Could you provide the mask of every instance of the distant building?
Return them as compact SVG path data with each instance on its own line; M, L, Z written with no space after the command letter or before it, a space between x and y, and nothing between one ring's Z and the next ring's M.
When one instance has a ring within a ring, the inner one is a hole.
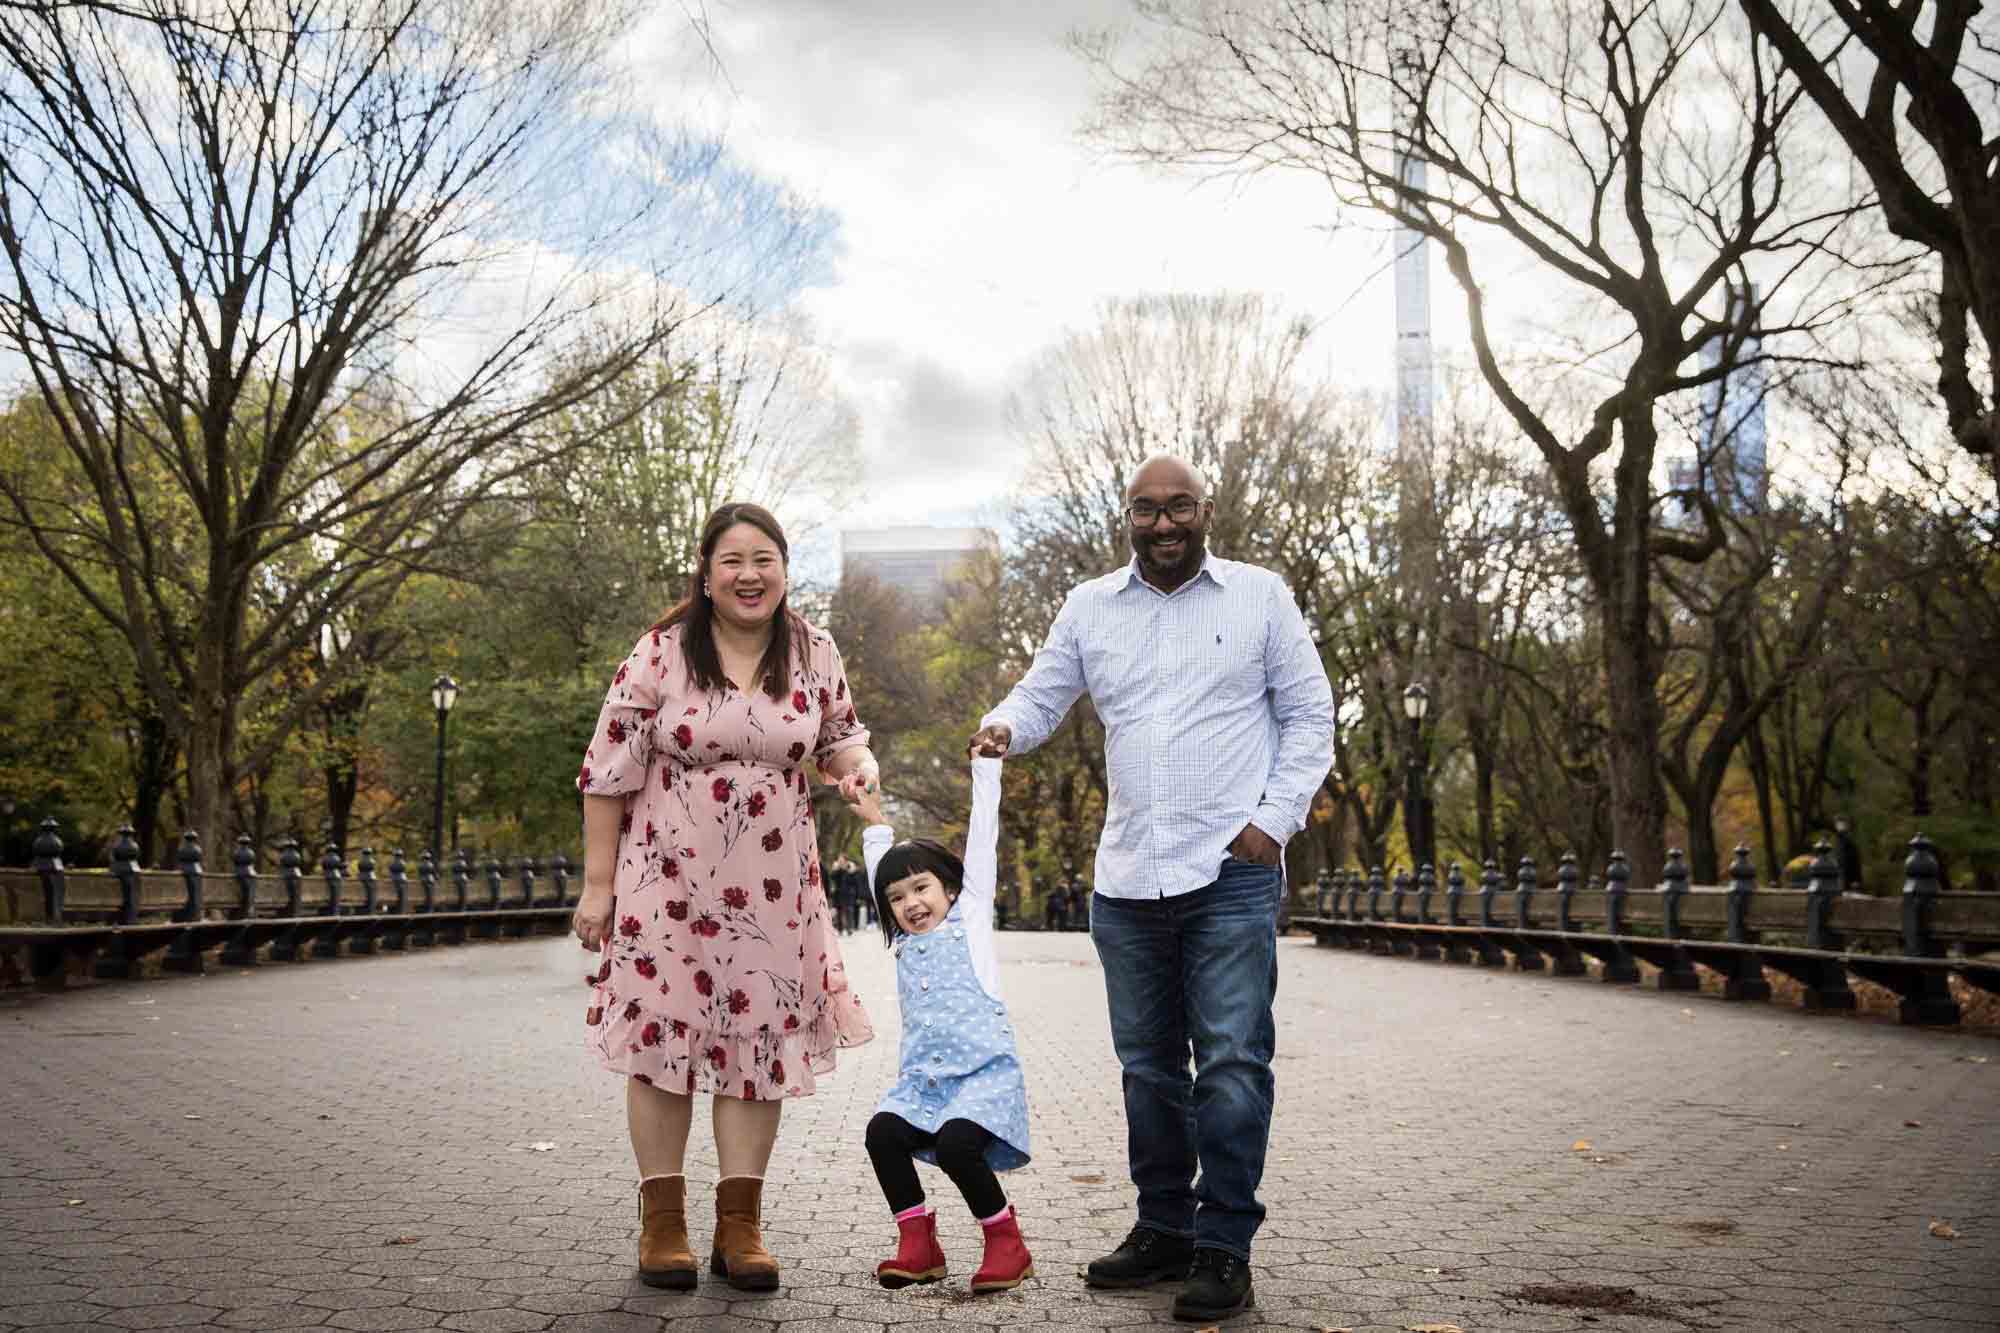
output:
M1700 486L1726 511L1741 514L1762 512L1767 506L1768 473L1766 412L1767 368L1761 358L1761 338L1753 331L1740 342L1735 365L1726 375L1702 386L1696 456L1676 458L1669 463L1669 484L1672 489L1690 492ZM1727 289L1727 322L1754 321L1755 285L1746 288L1732 286ZM1711 370L1721 362L1725 340L1717 336L1703 346L1699 355L1701 368ZM1691 519L1695 508L1691 501L1681 501L1682 518Z
M848 529L841 531L842 579L863 575L903 594L919 610L930 611L937 607L949 587L974 555L997 545L993 531L978 527L903 526L871 529Z

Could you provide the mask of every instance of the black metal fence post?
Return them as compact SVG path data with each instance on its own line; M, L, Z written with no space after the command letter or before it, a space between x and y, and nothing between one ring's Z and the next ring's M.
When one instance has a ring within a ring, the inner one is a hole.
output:
M250 835L243 833L238 835L232 855L232 864L237 886L237 904L231 915L232 919L246 924L226 938L218 959L224 966L242 968L255 967L258 963L258 942L251 925L257 915L258 879L256 868L256 850Z
M1750 851L1746 845L1738 844L1734 849L1729 870L1731 886L1728 894L1726 940L1731 943L1747 946L1757 943L1757 934L1749 924L1756 883L1756 874ZM1746 947L1725 976L1725 997L1732 1000L1768 1000L1772 992L1759 958Z
M392 852L389 867L390 881L394 899L394 912L400 915L410 914L411 904L407 862L401 849L397 847Z
M1575 932L1573 917L1573 901L1579 886L1580 872L1574 852L1565 852L1560 859L1557 872L1557 930L1566 936ZM1582 954L1574 945L1565 939L1550 945L1551 971L1553 975L1567 976L1586 975L1588 970Z
M518 870L520 882L523 890L523 909L532 908L539 905L536 900L537 882L539 867L536 859L531 853L520 858Z
M111 851L112 873L119 883L121 900L119 920L125 924L135 924L139 921L140 887L138 864L140 850L135 837L136 830L128 823L118 829L118 838Z
M550 871L554 895L554 906L573 906L569 891L569 877L570 865L565 854L559 851L552 857Z
M1434 924L1430 914L1430 903L1436 887L1435 867L1426 862L1419 866L1416 879L1416 910L1415 921L1420 925ZM1420 959L1437 959L1440 951L1436 940L1419 931L1413 939L1414 956Z
M1465 882L1460 864L1455 861L1448 868L1445 897L1446 909L1445 925L1453 927L1463 926L1464 922L1461 913ZM1447 939L1441 954L1446 962L1464 963L1470 961L1472 954L1462 941L1462 937L1454 935Z
M1506 966L1506 954L1491 934L1501 926L1494 914L1496 896L1503 883L1497 862L1490 858L1483 863L1479 900L1479 924L1481 931L1478 940L1475 962L1480 966Z
M327 898L325 915L329 920L316 937L312 956L332 958L340 955L344 928L340 923L345 873L344 857L338 845L329 843L322 856L321 867Z
M372 846L363 846L356 863L357 877L363 896L363 905L360 911L364 919L371 920L377 916L379 907L378 887L376 879L376 865ZM380 924L372 924L350 937L350 953L369 955L376 953L380 936Z
M179 933L162 956L162 966L170 970L188 973L199 973L205 970L203 946L205 942L197 929L206 919L203 856L197 831L188 830L183 833L177 857L185 888L185 901L176 919L187 924L189 929Z
M419 880L421 888L421 912L431 913L436 910L436 892L438 876L438 865L427 847L421 855L419 865Z
M1822 838L1815 845L1815 857L1809 872L1810 877L1807 900L1805 948L1818 950L1837 951L1845 949L1845 940L1832 926L1833 915L1841 889L1840 873L1829 843Z
M65 924L66 899L65 870L62 858L63 845L57 820L53 816L42 819L33 845L34 867L40 880L43 892L44 920L49 926L61 926Z
M242 920L253 920L257 913L257 888L256 849L249 834L238 834L232 858L239 898L235 918Z
M1630 876L1629 862L1622 850L1613 850L1605 874L1606 934L1615 937L1625 933L1625 915ZM1636 962L1625 945L1614 940L1608 947L1602 961L1601 981L1611 984L1636 984L1640 979Z
M488 908L497 912L502 906L504 888L502 862L490 853L484 864L484 868L489 894Z
M1946 954L1943 945L1932 932L1932 920L1940 890L1938 881L1939 867L1934 844L1921 831L1911 839L1906 863L1901 916L1903 954L1918 958L1941 958ZM1902 1022L1922 1024L1956 1024L1960 1019L1960 1007L1951 992L1946 974L1940 970L1920 969L1906 976L1899 1005Z
M1688 933L1681 915L1689 890L1689 872L1683 851L1678 847L1668 851L1661 890L1663 934L1670 940L1684 939ZM1700 988L1699 975L1692 960L1676 949L1667 963L1661 965L1657 981L1658 989L1665 991L1694 991Z
M1387 954L1394 952L1387 937L1389 933L1373 926L1384 920L1382 898L1388 887L1383 868L1378 865L1371 868L1368 889L1368 902L1367 915L1372 927L1368 930L1366 946L1369 952Z
M287 838L281 845L279 858L280 872L285 888L285 916L295 918L302 915L303 906L302 899L302 857L297 839Z
M456 909L462 912L468 909L471 873L471 864L468 850L460 846L456 851L452 869L456 899Z
M1522 857L1517 871L1515 912L1516 940L1515 967L1523 971L1542 971L1546 964L1545 954L1527 932L1536 928L1532 907L1533 899L1539 887L1536 864L1532 857Z

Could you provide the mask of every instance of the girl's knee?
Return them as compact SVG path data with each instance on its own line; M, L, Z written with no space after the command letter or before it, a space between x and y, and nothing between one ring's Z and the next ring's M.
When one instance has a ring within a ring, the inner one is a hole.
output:
M964 1165L971 1166L983 1162L988 1133L977 1125L965 1120L952 1120L941 1127L936 1138L935 1151L940 1166Z
M867 1149L893 1149L906 1146L910 1126L898 1116L887 1111L875 1113L866 1127L864 1142Z

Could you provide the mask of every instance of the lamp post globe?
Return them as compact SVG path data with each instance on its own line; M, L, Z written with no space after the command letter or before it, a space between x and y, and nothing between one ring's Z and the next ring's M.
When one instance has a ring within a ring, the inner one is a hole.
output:
M440 674L432 684L431 697L436 716L436 753L433 832L431 847L434 864L443 865L444 796L445 790L445 739L447 718L458 698L460 687L448 674Z

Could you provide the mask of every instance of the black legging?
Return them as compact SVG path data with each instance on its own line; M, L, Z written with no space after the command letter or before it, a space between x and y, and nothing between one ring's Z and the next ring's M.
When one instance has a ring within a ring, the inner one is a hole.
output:
M918 1129L891 1112L877 1112L867 1127L865 1143L884 1195L893 1212L899 1213L923 1203L925 1198L915 1167L914 1152L925 1147L934 1149L939 1167L958 1187L975 1218L987 1218L1003 1211L1008 1201L984 1154L995 1136L981 1126L964 1119L948 1120L935 1134Z

